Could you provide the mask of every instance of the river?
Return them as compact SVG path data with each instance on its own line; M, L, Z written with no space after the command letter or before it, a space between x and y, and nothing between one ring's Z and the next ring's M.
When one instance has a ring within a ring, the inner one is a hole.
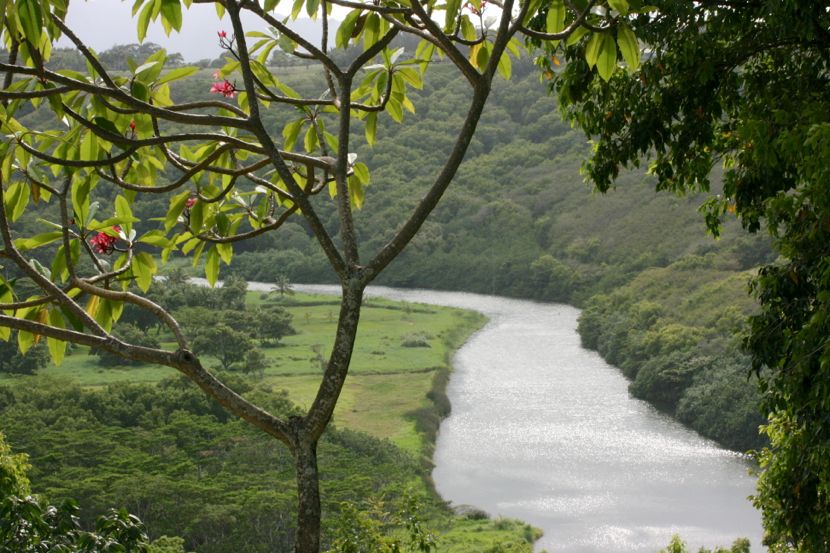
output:
M741 456L722 449L628 394L626 378L595 353L582 348L576 330L578 308L473 294L371 287L366 295L470 309L484 313L491 321L457 352L448 392L453 412L441 425L435 453L434 481L440 495L455 505L472 505L493 515L519 518L545 531L535 550L553 553L653 553L666 546L674 533L680 534L694 552L701 546L729 545L738 537L749 537L755 552L762 551L760 517L746 498L754 492L754 478L748 475L749 465ZM334 286L296 286L305 291L340 293Z

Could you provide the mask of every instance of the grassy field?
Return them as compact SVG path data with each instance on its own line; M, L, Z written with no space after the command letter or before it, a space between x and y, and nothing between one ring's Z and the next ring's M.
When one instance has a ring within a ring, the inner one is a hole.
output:
M435 371L448 367L452 352L485 322L483 315L461 310L372 299L364 308L350 373L334 416L335 424L389 439L398 446L416 455L423 450L422 438L417 434L411 412L430 406L427 396ZM260 379L276 389L285 389L295 403L306 408L313 400L322 371L321 360L328 352L332 344L338 309L337 297L296 294L283 299L286 308L292 315L296 334L284 337L280 345L262 348L270 365ZM59 367L51 365L41 370L40 375L66 378L88 388L123 382L151 383L176 374L175 370L165 367L146 365L134 367L101 367L85 347L75 347ZM272 301L281 301L273 294L265 297L259 293L248 292L248 306L253 307ZM209 367L219 366L214 359L207 357L202 361ZM0 374L0 381L20 378ZM247 375L254 382L260 382L259 376ZM405 344L419 344L410 348Z

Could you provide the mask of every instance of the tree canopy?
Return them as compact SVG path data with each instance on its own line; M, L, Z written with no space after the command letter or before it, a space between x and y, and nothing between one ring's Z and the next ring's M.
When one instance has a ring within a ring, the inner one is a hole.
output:
M762 468L756 504L762 508L768 544L777 550L822 551L830 550L830 391L826 384L830 378L830 270L830 183L827 162L830 150L830 5L824 1L719 0L696 2L657 0L652 16L634 21L634 31L650 52L636 73L617 73L607 82L595 78L584 60L584 44L568 45L562 53L568 63L553 85L567 114L594 139L594 151L585 168L589 179L601 190L609 189L624 167L638 166L646 158L660 188L674 191L709 190L711 169L723 165L723 191L709 200L704 209L708 225L716 235L723 219L735 216L752 233L765 226L781 256L777 262L764 266L751 284L761 312L751 318L751 331L745 342L763 391L762 407L770 422L764 429L772 444L758 455Z
M128 358L177 368L228 410L284 443L294 457L298 486L298 518L295 551L319 552L320 504L316 446L331 417L349 368L365 286L386 268L415 237L448 188L469 146L496 75L510 78L513 58L522 55L522 37L545 43L584 44L586 64L606 80L614 75L619 57L635 68L640 61L631 23L649 11L639 0L462 1L356 2L349 0L296 0L287 19L276 13L277 0L138 0L133 6L140 43L151 24L161 24L168 33L180 29L187 10L210 4L231 23L217 35L228 61L204 87L204 100L176 103L169 84L197 71L158 49L143 59L128 59L128 72L114 72L66 25L67 0L21 0L4 4L0 24L9 59L0 64L3 79L0 97L3 141L0 145L0 233L5 273L0 282L0 338L8 339L13 328L23 353L44 338L54 361L61 362L67 342L84 344ZM343 288L336 336L315 400L303 416L277 416L235 393L206 369L190 348L187 336L171 313L146 296L158 266L176 252L191 256L195 265L202 264L210 285L217 283L221 263L230 264L236 243L278 231L296 217L311 231ZM379 148L378 119L387 116L399 124L415 107L406 92L422 85L427 67L443 58L467 84L468 107L459 115L444 160L437 164L430 189L401 220L392 239L375 251L365 252L353 212L365 206L371 168L355 157L353 145L362 140ZM149 312L165 324L176 339L175 351L129 343L111 331L126 303ZM320 78L314 90L294 90L265 65L276 48L315 64ZM48 65L54 40L65 36L85 58L86 70L59 69ZM166 197L167 211L159 221L138 217L131 206L137 194ZM319 21L323 32L319 44L304 39L292 25L301 13ZM52 112L46 128L29 128L16 116L31 106ZM37 233L21 233L19 223L31 209L39 212L42 227ZM270 32L246 32L242 13L268 24ZM414 53L392 45L400 34L420 41ZM357 56L337 62L330 49L358 46ZM334 5L349 11L336 30L328 28ZM337 214L330 220L320 217L329 196Z

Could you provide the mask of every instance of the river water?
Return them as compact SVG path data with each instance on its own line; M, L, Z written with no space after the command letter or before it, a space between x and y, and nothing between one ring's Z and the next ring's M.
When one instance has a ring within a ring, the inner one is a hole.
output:
M455 505L472 505L496 516L519 518L545 531L535 550L553 553L601 553L655 552L666 546L674 533L680 534L695 552L699 546L730 545L737 537L749 537L755 552L762 551L760 517L746 498L754 491L754 479L748 475L749 464L738 455L722 449L656 411L647 404L629 396L624 376L594 353L581 348L576 329L579 310L565 305L537 303L482 295L373 287L366 294L393 299L478 310L491 320L460 349L453 360L454 369L448 390L453 412L441 425L435 453L434 481L440 495ZM297 286L308 291L339 293L337 286Z

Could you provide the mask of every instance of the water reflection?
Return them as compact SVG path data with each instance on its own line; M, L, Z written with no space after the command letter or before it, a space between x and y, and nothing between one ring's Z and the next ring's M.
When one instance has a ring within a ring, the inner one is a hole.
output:
M474 505L493 514L519 518L545 530L537 549L547 548L551 553L652 552L665 546L673 533L680 533L695 551L700 546L729 545L736 537L750 537L754 551L760 551L760 516L746 499L755 485L742 458L712 444L628 395L626 379L594 353L581 349L575 329L578 309L471 294L373 288L370 293L394 299L460 307L482 311L492 320L457 353L449 391L453 414L441 425L435 456L434 480L440 495L454 503ZM334 288L310 287L318 291L338 291Z

